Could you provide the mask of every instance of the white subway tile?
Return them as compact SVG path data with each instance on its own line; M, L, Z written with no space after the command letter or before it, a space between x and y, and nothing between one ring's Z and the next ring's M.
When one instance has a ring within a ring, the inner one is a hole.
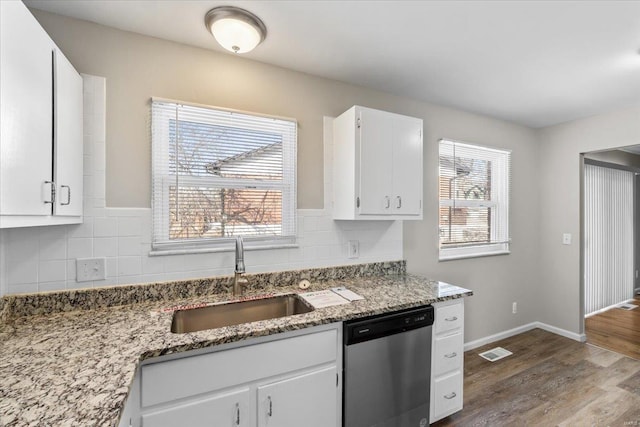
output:
M50 260L48 261L40 261L38 265L38 282L66 281L66 260Z
M39 260L67 260L67 239L51 239L49 240L40 240L39 247Z
M89 238L70 238L68 241L68 249L67 256L69 259L93 257L93 239Z
M140 275L142 272L142 265L140 256L126 256L122 257L118 257L118 276L127 276Z
M113 218L94 218L94 237L117 237L117 219Z
M138 235L138 237L118 237L118 256L126 256L141 255L141 239Z
M67 259L66 264L67 262L67 275L66 273L67 282L75 282L76 280L76 275L77 271L76 266L76 260L74 259Z
M105 274L107 279L111 278L116 277L118 276L118 272L119 266L117 257L106 258L105 269Z
M7 277L10 287L13 285L18 284L37 283L38 279L38 264L36 258L28 259L26 258L21 260L11 261L11 255L8 264L8 273Z
M89 237L93 237L93 218L84 216L82 224L72 225L68 225L68 238Z
M143 256L141 261L142 263L142 270L143 274L148 275L158 274L164 272L164 264L163 259L166 257L155 256L153 257Z
M318 217L312 216L305 216L303 220L303 230L305 233L317 231L318 227Z
M9 293L10 294L30 293L37 292L38 290L38 284L34 282L35 283L13 284L10 283L8 287Z
M55 291L61 290L65 290L66 288L66 281L55 281L53 282L39 282L38 285L38 292Z
M96 237L94 240L94 257L114 257L118 256L118 237Z
M122 237L131 236L141 236L142 230L142 217L117 217L118 231L118 236Z

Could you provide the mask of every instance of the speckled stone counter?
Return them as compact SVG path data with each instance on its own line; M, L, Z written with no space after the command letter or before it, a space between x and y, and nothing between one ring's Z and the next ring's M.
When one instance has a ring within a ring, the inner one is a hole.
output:
M186 334L170 333L173 308L185 305L222 302L234 298L227 292L204 295L196 295L181 299L156 301L89 309L61 310L52 314L41 314L28 316L6 315L0 327L0 426L116 426L137 366L141 360L153 357L340 321L453 299L472 294L469 290L411 275L401 274L391 268L391 274L348 278L340 277L312 282L311 291L345 286L366 298L349 304L317 309L310 313ZM275 286L267 281L246 293L246 298L267 294L301 292L295 285ZM5 301L5 308L14 303Z

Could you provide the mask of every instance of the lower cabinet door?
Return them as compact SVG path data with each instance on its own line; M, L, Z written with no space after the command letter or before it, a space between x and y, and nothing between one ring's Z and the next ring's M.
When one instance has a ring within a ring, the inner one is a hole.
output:
M199 400L154 410L142 415L143 427L179 427L183 426L196 427L240 427L249 427L250 423L249 403L250 397L250 388L245 388L215 395Z
M258 387L258 427L328 427L337 425L337 385L336 368L333 366L305 374Z

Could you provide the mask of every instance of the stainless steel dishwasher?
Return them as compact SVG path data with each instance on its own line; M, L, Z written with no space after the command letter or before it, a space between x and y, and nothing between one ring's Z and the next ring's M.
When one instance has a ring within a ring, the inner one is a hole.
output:
M344 327L344 356L343 427L426 427L429 423L430 372L431 362L431 338L434 313L432 305L345 322Z

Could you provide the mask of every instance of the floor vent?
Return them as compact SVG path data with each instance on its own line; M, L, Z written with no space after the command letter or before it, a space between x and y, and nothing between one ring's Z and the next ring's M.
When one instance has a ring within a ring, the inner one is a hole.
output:
M496 361L503 358L513 354L513 353L505 349L500 347L496 347L496 348L489 350L479 354L483 358L492 362Z
M616 307L625 310L632 310L638 307L637 305L632 304L628 303L624 303L624 304L619 305Z

